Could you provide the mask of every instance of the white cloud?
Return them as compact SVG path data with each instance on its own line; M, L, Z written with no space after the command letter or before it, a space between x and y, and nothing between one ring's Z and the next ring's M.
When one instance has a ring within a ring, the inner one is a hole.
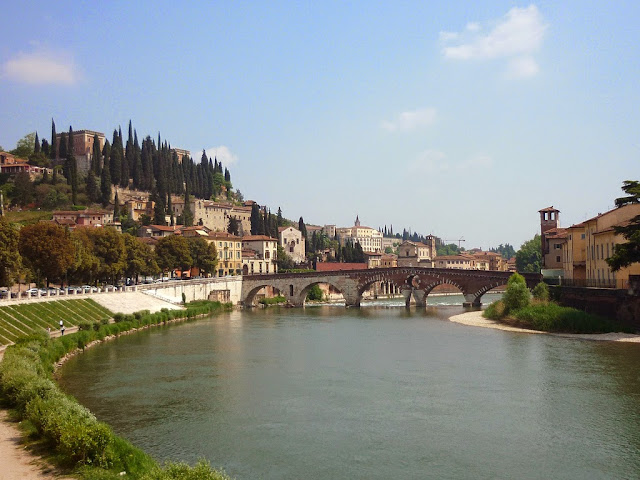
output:
M391 132L400 131L409 131L421 127L431 126L435 122L436 116L436 108L425 108L412 111L406 111L398 114L395 120L382 122L381 127L386 130Z
M440 34L440 41L446 44L457 43L443 47L443 55L447 58L458 60L483 60L501 58L509 58L514 59L510 65L509 72L513 77L524 77L535 75L538 71L538 66L531 56L535 52L541 47L547 26L544 22L543 18L537 7L533 4L523 8L514 7L502 18L498 21L488 33L482 35L480 25L472 22L467 24L464 32L458 33L445 32Z
M223 167L229 167L234 164L238 162L238 157L226 146L222 145L220 146L207 148L205 151L207 156L212 159L217 158L218 163L222 161ZM195 161L198 162L198 160Z
M58 85L69 86L77 84L82 78L82 74L73 57L66 52L43 49L39 49L30 53L19 53L2 64L0 68L0 74L1 78L32 85Z
M443 152L434 150L426 150L418 155L409 165L409 173L414 174L433 175L433 174L445 171L449 169L449 165L446 159L446 156Z

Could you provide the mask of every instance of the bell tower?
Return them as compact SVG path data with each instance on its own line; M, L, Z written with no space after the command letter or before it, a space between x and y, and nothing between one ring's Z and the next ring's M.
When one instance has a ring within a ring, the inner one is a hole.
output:
M552 206L539 211L540 215L541 229L541 249L543 266L545 266L545 257L549 252L549 246L546 237L546 233L550 230L558 228L559 224L559 215L560 211Z

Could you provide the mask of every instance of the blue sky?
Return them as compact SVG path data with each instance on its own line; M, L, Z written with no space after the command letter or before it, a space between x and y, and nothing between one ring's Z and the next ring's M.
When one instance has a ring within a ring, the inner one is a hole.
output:
M189 149L196 160L205 148L230 168L233 183L245 196L297 220L302 215L307 223L351 225L357 213L365 225L376 227L386 224L448 239L466 238L463 246L489 248L505 242L518 247L540 230L537 210L552 205L561 210L561 225L568 226L612 208L623 180L639 178L640 136L640 4L636 2L348 2L127 2L23 2L3 5L3 40L0 44L0 145L8 150L24 135L35 130L48 139L53 117L59 132L71 126L110 133L131 119L140 137L160 134L174 146Z

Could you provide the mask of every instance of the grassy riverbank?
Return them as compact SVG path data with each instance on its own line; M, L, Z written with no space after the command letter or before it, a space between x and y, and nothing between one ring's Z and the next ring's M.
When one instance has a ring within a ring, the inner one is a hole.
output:
M51 453L51 461L80 478L102 480L127 478L147 480L192 479L227 480L227 476L210 468L205 462L192 467L184 464L171 464L161 467L148 455L113 433L108 425L98 421L92 413L60 390L53 378L54 366L66 356L93 344L136 329L162 324L175 320L188 320L198 316L222 311L231 307L215 302L194 302L182 310L164 311L152 314L143 312L132 315L116 316L113 324L96 323L79 332L52 339L44 332L18 338L15 345L8 348L0 365L0 398L3 404L13 409L15 416L19 419L30 441L39 448Z
M533 299L532 299L523 277L515 273L509 280L503 299L492 303L483 313L483 317L505 323L511 326L548 332L589 334L596 333L622 332L633 333L629 328L623 326L617 322L601 316L590 314L578 309L561 306L549 300L548 287L543 283L538 284L533 291Z

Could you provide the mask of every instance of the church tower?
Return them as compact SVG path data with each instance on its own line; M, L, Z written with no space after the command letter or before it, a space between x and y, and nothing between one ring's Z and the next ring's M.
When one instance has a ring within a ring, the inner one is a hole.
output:
M354 224L355 225L353 226L360 227L360 224L359 217L357 214L356 219Z

